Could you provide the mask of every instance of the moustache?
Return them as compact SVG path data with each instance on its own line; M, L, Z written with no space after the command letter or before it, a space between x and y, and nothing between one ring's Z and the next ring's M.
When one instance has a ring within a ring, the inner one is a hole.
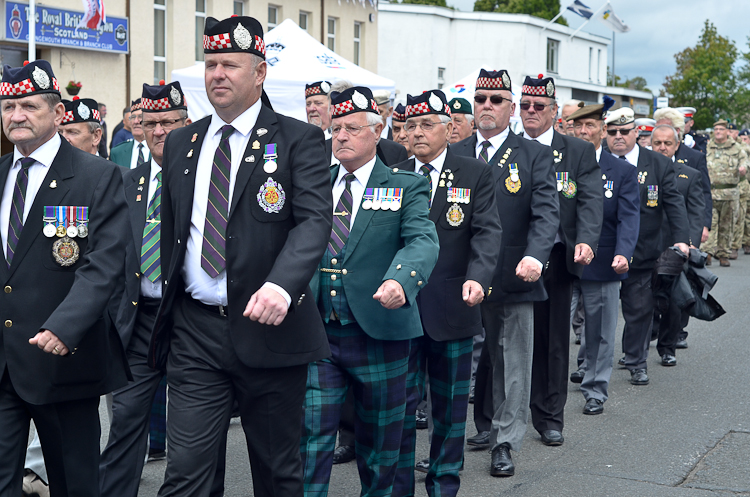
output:
M8 127L9 132L10 131L16 129L20 129L24 128L29 129L33 129L31 126L25 123L11 123Z

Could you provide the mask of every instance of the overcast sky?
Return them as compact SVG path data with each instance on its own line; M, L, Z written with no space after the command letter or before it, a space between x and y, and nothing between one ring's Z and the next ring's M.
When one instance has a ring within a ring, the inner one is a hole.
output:
M674 74L675 68L674 54L696 44L706 19L710 20L716 27L719 34L733 40L740 51L747 52L747 39L750 34L750 0L669 0L665 1L643 0L611 0L614 12L631 28L628 33L616 33L616 57L615 66L616 74L622 78L641 76L648 81L650 89L657 94L667 75ZM612 38L612 32L604 23L593 20L582 29L591 33ZM448 4L465 11L473 11L474 0L447 0ZM571 28L576 29L586 20L570 11L564 14ZM605 4L607 0L580 0L594 11ZM612 48L610 44L608 65L612 66ZM561 0L562 9L574 0Z

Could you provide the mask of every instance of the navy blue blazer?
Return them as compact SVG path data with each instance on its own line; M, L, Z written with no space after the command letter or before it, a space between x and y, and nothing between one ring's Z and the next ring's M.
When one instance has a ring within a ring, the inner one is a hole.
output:
M704 218L703 225L711 230L712 214L712 201L710 179L707 167L706 154L697 149L693 149L681 143L675 155L675 160L680 161L690 167L697 170L701 176L702 189L704 200Z
M627 279L627 272L619 276L611 266L613 260L616 255L622 255L631 263L639 233L640 225L640 196L637 177L637 169L626 161L616 158L603 149L599 163L602 173L602 183L605 192L608 180L612 182L612 197L604 195L603 206L603 220L597 255L590 265L584 267L582 279L597 281L614 281Z

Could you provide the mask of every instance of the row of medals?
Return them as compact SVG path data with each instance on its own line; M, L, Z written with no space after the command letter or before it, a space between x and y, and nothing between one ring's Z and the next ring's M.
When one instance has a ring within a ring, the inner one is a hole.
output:
M400 202L395 200L392 201L387 198L382 200L380 199L372 199L366 198L363 202L361 206L364 210L380 210L387 211L385 210L398 211L400 208Z
M87 237L88 233L88 229L87 224L79 220L78 225L72 224L66 227L62 225L55 226L54 221L44 220L48 222L43 229L43 233L46 237L50 238L55 236L60 237L66 236L70 238L78 237L83 238Z

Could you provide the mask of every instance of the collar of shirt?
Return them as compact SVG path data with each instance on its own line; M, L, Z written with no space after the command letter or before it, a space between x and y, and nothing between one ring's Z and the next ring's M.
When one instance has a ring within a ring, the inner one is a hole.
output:
M134 140L131 155L131 161L130 168L133 169L137 167L138 163L139 145L142 144L143 146L143 150L144 158L148 161L150 154L150 150L145 139L140 142Z
M384 139L388 139L388 135L390 128L390 126L386 124L381 132L381 133L380 137Z
M430 173L432 184L431 201L434 200L435 194L439 180L439 177L443 169L445 159L447 155L447 146L443 151L443 152L429 163L434 169ZM420 168L425 164L415 157L415 172L421 175Z
M672 162L674 163L676 162L674 154L671 158Z
M352 212L350 224L350 229L353 225L368 182L377 158L377 154L373 158L354 172L355 180L353 180L351 185L352 195ZM340 166L337 177L332 190L334 211L346 186L346 182L342 178L349 172L342 166Z
M488 158L492 158L497 150L500 148L507 138L511 128L508 126L500 133L490 138L486 138L482 135L481 130L477 130L477 141L475 153L476 158L480 158L479 154L482 149L482 143L485 141L489 141L491 145L488 149Z
M603 148L600 146L595 150L596 158L597 162L600 162L601 160L601 156Z
M227 123L219 117L215 110L212 113L211 121L207 131L207 135L212 136L218 133L223 126L227 124L231 124L237 132L246 138L252 131L255 125L261 109L261 101L259 98L253 105L241 114L230 123Z
M625 154L625 160L635 167L637 167L638 160L639 156L639 149L640 147L636 144L631 151ZM613 156L619 159L619 155L611 152Z
M61 144L61 138L58 133L54 133L54 135L46 142L31 153L29 157L33 158L36 162L41 164L46 167L50 167L58 152ZM16 146L14 147L13 168L20 159L24 157L20 152Z
M551 147L554 136L554 130L552 126L539 136L535 138L530 137L524 130L523 137L530 140L535 140L544 145Z

